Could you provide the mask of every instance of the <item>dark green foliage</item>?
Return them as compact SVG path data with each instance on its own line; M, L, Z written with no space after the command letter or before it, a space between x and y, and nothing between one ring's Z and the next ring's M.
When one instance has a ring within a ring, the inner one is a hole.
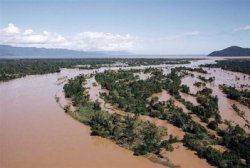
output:
M84 76L77 76L76 78L72 79L70 79L68 83L64 85L63 90L64 88L65 94L65 95L68 99L69 98L73 96L76 96L84 94L83 93L83 89L82 85L84 80L86 80L82 77Z
M228 98L238 101L243 104L250 108L250 91L246 90L239 90L234 87L230 86L222 85L220 85L220 89L222 89L222 91L226 94Z
M241 157L245 159L250 166L250 137L245 133L244 129L243 129L238 125L234 126L236 127L229 127L229 128L225 133L222 140L222 144L226 146L235 153Z
M95 112L100 111L100 106L99 102L90 102L89 100L89 96L85 94L85 89L83 86L84 81L85 83L85 79L81 74L73 79L70 79L67 84L65 84L63 88L65 93L65 95L66 97L71 99L72 102L76 109L76 110L73 114L70 110L70 106L65 106L64 110L78 120L86 124L88 124L88 123L92 116Z
M205 83L199 82L195 82L193 85L197 87L205 86Z
M186 85L181 85L181 90L180 91L188 94L190 91L189 87Z
M221 68L225 70L230 70L230 71L246 73L246 74L250 75L250 59L231 59L227 60L219 60L218 59L217 64L207 64L202 66L213 68Z
M206 147L204 148L200 148L202 149L198 151L198 153L199 157L204 158L206 158L208 162L212 165L217 166L222 168L226 168L227 166L226 160L223 158L223 154L218 151L217 150L212 148L213 147Z
M92 131L92 135L98 135L103 137L107 137L114 140L116 143L124 145L133 150L135 155L144 155L150 152L158 152L161 146L161 141L163 134L163 130L148 122L144 122L140 120L135 116L135 117L128 116L124 117L117 114L110 114L106 112L99 112L94 114L90 122L91 129Z
M58 59L10 59L12 60L4 59L0 59L0 81L4 81L29 75L38 74L42 74L60 72L60 68L75 68L76 65L91 65L87 68L92 68L97 67L102 64L115 63L116 61L117 60L109 59Z
M60 68L75 68L78 64L80 69L92 69L99 68L102 66L107 66L113 64L117 62L127 64L131 66L146 65L155 65L163 63L166 64L188 64L190 59L147 59L133 58L129 59L115 58L86 58L82 59L0 59L0 81L5 81L26 76L27 75L42 74L60 72Z
M198 79L202 80L204 82L213 82L215 78L211 77L208 78L208 79L202 76L198 76Z
M240 100L241 96L241 93L234 87L228 86L230 87L224 86L226 85L221 85L220 87L223 91L226 95L227 93L227 97L234 100Z
M125 111L127 111L140 114L146 114L147 112L146 106L147 104L147 98L154 93L162 91L161 90L161 81L158 79L161 78L162 72L163 71L155 70L152 73L152 77L144 81L140 80L137 80L134 76L132 72L128 71L117 71L119 72L111 71L106 71L102 73L96 75L96 80L101 84L103 88L109 90L109 94L105 95L105 99L113 104L117 104L118 107Z
M100 103L101 102L95 101L93 104L93 109L97 111L100 111L101 110Z
M207 74L207 71L201 68L202 67L197 68L193 68L183 67L176 67L178 68L173 68L177 71L186 71L197 72L205 74Z
M218 126L218 123L214 121L210 121L212 122L209 122L207 126L209 126L207 127L213 130L216 130Z
M226 151L224 152L223 153L209 146L206 146L208 139L205 134L195 134L197 135L189 134L185 134L184 139L183 138L184 145L193 150L197 151L198 156L202 158L206 158L208 162L212 165L216 166L220 168L225 168L232 167L230 168L239 167L246 167L248 166L240 165L240 158L238 154L233 151L231 152Z

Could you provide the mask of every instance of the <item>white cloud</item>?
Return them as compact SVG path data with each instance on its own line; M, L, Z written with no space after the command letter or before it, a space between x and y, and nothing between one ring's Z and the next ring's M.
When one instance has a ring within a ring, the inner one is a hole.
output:
M195 31L187 32L180 34L170 35L160 39L161 40L174 40L186 37L197 36L201 34L201 32L196 30Z
M249 31L250 29L250 25L245 25L247 26L239 27L233 30L237 32L238 31Z
M138 38L133 37L129 34L124 35L116 34L101 32L82 32L75 34L72 38L67 38L55 32L44 31L40 33L37 33L31 29L28 29L21 32L20 29L13 24L9 24L6 28L0 29L0 44L6 44L18 46L33 46L37 47L56 48L62 48L82 50L90 51L99 50L115 51L120 50L133 50L136 45L136 39Z
M34 33L32 29L28 29L24 31L24 35L34 34L32 33Z
M2 30L4 33L5 31L5 35L16 34L20 33L20 32L19 28L14 25L15 24L9 23L7 27Z
M195 30L197 31L187 32L182 35L187 36L193 36L200 35L200 31L199 31Z
M74 41L77 46L89 50L128 50L133 49L133 48L135 45L135 39L137 38L130 37L132 36L128 34L121 36L123 35L109 33L99 32L84 32L76 34L72 41Z

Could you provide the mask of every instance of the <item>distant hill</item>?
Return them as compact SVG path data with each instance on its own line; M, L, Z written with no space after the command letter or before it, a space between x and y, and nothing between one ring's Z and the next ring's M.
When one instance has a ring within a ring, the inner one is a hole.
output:
M225 49L219 51L215 51L209 54L208 56L223 56L227 57L238 56L250 56L250 48L243 48L236 46L233 46L229 47Z
M83 57L83 58L112 56L118 55L116 56L123 55L130 55L131 53L124 51L93 51L89 52L85 51L80 51L64 49L52 49L46 48L26 47L16 47L8 45L0 45L0 58L14 58L18 57L23 58L79 58Z

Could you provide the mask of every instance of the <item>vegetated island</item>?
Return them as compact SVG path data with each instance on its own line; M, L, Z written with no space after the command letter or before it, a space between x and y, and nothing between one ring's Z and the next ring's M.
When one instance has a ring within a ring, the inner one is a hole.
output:
M219 60L215 61L218 63L214 64L209 64L203 65L201 66L212 68L222 68L222 69L231 71L235 72L239 72L244 73L250 75L250 59L228 59L226 60Z
M197 101L200 105L196 105L182 98L180 92L190 94L188 86L181 84L181 79L197 69L188 69L184 67L173 68L169 74L165 75L161 69L150 68L143 70L120 70L116 71L108 70L102 73L98 73L92 76L101 87L107 91L100 95L108 105L120 111L114 113L104 112L98 101L94 102L90 101L88 92L85 86L87 77L83 76L79 76L73 79L70 79L68 83L64 85L65 96L71 99L73 106L76 111L71 111L71 106L65 106L64 110L69 114L78 120L90 126L92 131L92 135L104 137L110 139L121 146L129 149L133 151L135 155L153 156L155 160L160 161L168 166L169 161L164 157L163 150L170 151L174 151L173 144L180 143L197 153L198 157L206 159L211 165L222 168L231 167L249 167L250 162L249 143L249 135L238 125L233 125L231 122L222 120L218 107L218 97L212 94L212 89L205 87L192 96L196 97ZM147 121L142 120L145 116L167 122L180 129L184 132L184 137L180 139L174 135L168 133L168 131L164 126L163 128ZM155 93L161 92L163 90L167 91L175 100L161 101L156 97L150 97ZM182 103L190 112L189 114L173 103L177 100ZM150 78L143 80L134 74L139 72L146 74L150 74ZM220 151L212 146L219 146L225 148L225 151ZM199 118L201 122L194 121L191 115L194 115ZM202 72L200 69L196 70L206 74L206 71ZM224 124L225 128L220 127Z
M230 57L245 56L250 56L250 48L244 48L236 46L233 46L226 48L222 50L216 51L213 52L208 55L209 56L217 56Z
M184 59L180 58L175 59L163 58L129 58L131 59L123 58L83 58L79 59L0 59L0 81L6 81L17 78L23 77L27 75L43 74L60 72L60 68L68 68L91 69L96 69L101 67L128 66L154 65L163 64L189 64L191 60L196 60L194 59Z

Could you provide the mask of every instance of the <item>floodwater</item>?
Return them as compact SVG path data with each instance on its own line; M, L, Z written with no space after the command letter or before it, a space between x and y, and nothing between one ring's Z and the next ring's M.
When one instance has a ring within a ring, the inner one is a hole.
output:
M143 157L133 156L132 152L123 148L104 138L90 136L90 128L76 121L66 114L64 112L55 101L55 95L62 87L62 85L57 85L57 78L64 76L73 76L79 74L81 71L73 70L63 70L61 73L44 75L30 76L24 78L13 80L9 82L0 83L0 161L0 168L62 168L76 168L80 167L93 168L99 168L136 167L144 167L148 168L163 167L161 165L154 163Z
M204 88L202 86L198 88L198 87L192 85L197 81L202 81L196 77L201 76L208 78L211 77L215 77L214 81L210 83L206 83L206 87L211 88L213 91L212 95L217 96L218 98L218 106L220 113L221 116L223 120L228 120L233 122L233 124L237 124L244 128L246 132L250 133L250 129L246 128L248 127L244 127L247 122L236 113L232 107L233 104L236 104L239 109L245 112L245 119L249 121L250 123L250 109L246 106L234 100L227 98L226 94L223 93L221 89L219 89L219 85L224 84L228 85L229 86L233 86L239 89L243 88L249 90L250 88L250 76L245 74L223 70L218 68L210 68L212 69L205 68L208 72L208 74L203 74L195 72L191 72L194 74L194 78L189 75L183 78L182 80L182 84L187 84L190 88L190 92L194 94L195 94L200 90ZM190 98L193 97L189 95L188 100L192 102Z
M157 97L159 101L167 101L171 99L174 101L174 105L180 108L182 108L183 112L187 113L191 111L187 109L185 105L176 99L174 99L176 98L172 96L165 90L160 91L162 92L152 94L148 99L150 100L151 98L156 97ZM191 101L193 101L192 96L186 96L186 100Z
M174 145L173 143L174 151L172 152L164 151L162 152L163 156L168 158L174 163L177 165L181 165L181 167L186 168L195 168L193 167L202 168L211 168L214 166L209 165L205 159L200 159L195 153L195 152L190 150L181 143L175 143Z

